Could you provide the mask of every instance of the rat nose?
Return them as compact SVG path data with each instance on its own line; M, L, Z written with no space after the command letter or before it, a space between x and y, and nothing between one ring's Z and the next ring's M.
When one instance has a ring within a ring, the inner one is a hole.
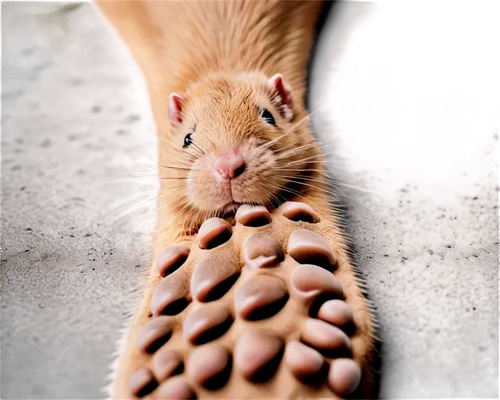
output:
M245 169L245 162L242 156L237 153L231 151L220 155L216 159L214 164L214 168L217 173L225 179L231 179L235 178L243 173Z

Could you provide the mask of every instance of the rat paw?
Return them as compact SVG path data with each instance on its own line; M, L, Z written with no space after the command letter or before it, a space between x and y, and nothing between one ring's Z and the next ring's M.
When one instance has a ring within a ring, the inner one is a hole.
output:
M308 204L287 201L271 215L264 207L241 206L236 213L234 226L220 218L210 218L204 222L192 244L172 244L157 255L157 268L161 279L153 292L150 304L151 318L144 324L137 338L137 346L141 353L150 357L130 378L129 390L136 398L151 394L155 398L187 398L247 396L312 397L344 397L353 394L363 381L362 366L371 350L372 332L366 329L368 311L362 301L356 279L341 249L336 247L329 227Z

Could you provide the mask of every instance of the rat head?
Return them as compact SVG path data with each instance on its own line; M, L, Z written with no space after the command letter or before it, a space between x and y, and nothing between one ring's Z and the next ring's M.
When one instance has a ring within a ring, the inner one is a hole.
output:
M265 205L269 208L276 207L294 192L289 183L299 184L304 181L303 167L318 160L318 150L309 133L305 111L294 104L291 88L280 74L269 77L258 74L227 75L217 75L208 77L189 88L186 93L171 93L169 100L168 114L172 129L167 145L163 150L164 158L173 169L168 171L169 181L164 187L164 193L178 198L180 206L193 209L198 216L224 216L234 211L242 203Z

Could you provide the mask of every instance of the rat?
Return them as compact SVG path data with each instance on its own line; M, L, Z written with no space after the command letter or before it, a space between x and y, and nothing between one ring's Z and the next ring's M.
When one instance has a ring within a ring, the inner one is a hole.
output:
M329 384L335 395L347 395L354 391L366 398L373 395L373 372L370 366L375 338L375 324L371 305L366 298L349 252L349 241L332 206L324 157L311 132L305 101L307 70L316 25L324 3L317 1L229 1L204 2L136 1L127 2L100 0L96 4L101 13L128 48L145 78L158 134L159 165L158 170L160 182L154 252L157 257L174 242L189 246L198 239L205 221L221 219L233 223L240 207L262 207L272 213L288 202L304 204L314 210L326 226L320 233L334 246L339 265L338 274L348 302L354 313L353 321L359 334L352 339L351 351L357 367L346 367L342 384L353 388L334 390L335 383ZM142 372L142 378L130 378L138 366L147 364L147 357L134 346L141 328L151 317L151 306L161 279L154 265L146 281L143 298L129 331L125 337L111 387L111 397L116 398L130 396L130 379L154 382L150 372ZM193 395L184 383L172 392ZM220 230L231 229L222 224Z

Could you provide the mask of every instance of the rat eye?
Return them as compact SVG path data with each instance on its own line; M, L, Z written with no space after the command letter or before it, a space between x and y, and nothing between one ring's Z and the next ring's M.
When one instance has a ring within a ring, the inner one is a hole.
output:
M192 142L193 141L192 138L192 133L190 133L185 136L184 141L183 148L185 148L189 146Z
M265 122L276 127L277 127L276 121L275 120L272 114L269 110L265 109L261 109L260 111L260 115L261 117L264 121Z

